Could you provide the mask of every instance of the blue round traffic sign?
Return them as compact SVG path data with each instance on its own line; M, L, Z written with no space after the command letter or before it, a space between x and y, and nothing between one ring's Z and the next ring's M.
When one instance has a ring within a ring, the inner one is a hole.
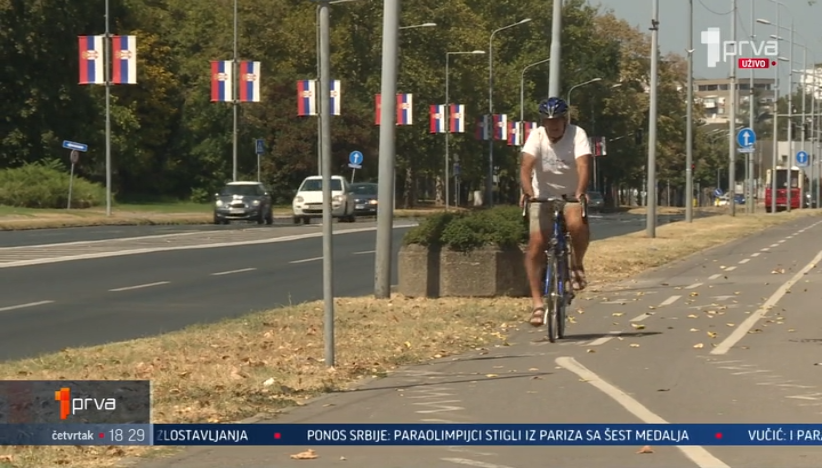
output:
M361 165L364 159L363 154L359 151L352 151L350 154L349 159L349 163L355 165Z
M754 131L750 128L745 127L739 130L737 137L737 142L739 147L749 147L754 145L756 141L756 135Z
M718 197L722 196L723 195L723 191L719 188L716 188L714 192L714 195Z
M807 152L803 151L799 151L796 155L796 162L797 166L808 166L809 162L809 156Z

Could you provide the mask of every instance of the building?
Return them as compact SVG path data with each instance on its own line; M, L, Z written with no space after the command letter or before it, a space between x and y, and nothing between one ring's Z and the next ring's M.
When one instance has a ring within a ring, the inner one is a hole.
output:
M728 123L727 114L728 99L730 95L730 78L721 79L694 79L694 94L696 102L702 105L707 124L715 124ZM754 91L758 96L760 106L770 107L774 99L774 78L754 78ZM737 77L738 105L743 109L747 109L750 96L750 79L745 77Z
M814 92L814 96L817 100L822 99L822 66L815 69L808 69L799 75L798 79L801 85L804 86L805 92L809 94Z

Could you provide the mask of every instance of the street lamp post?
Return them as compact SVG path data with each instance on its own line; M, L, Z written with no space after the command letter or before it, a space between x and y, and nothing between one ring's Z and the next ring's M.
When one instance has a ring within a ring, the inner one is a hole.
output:
M593 79L592 79L582 83L576 85L571 87L568 92L567 95L566 101L570 109L571 103L571 94L574 89L596 82L598 82L602 80L602 78L598 77Z
M646 234L651 238L655 238L656 218L656 171L657 117L658 68L659 52L658 48L659 28L659 0L653 0L651 26L652 37L651 44L651 72L649 95L649 116L648 149L646 187Z
M552 59L548 58L537 62L532 63L523 68L521 73L520 86L520 122L524 122L524 80L525 72L529 69L537 65L548 62Z
M445 134L445 196L445 209L448 210L450 203L450 152L449 144L450 140L450 104L450 96L449 92L450 76L450 55L482 55L486 52L482 50L473 50L475 51L447 52L446 55L445 85L445 111L447 116ZM455 199L458 199L458 195L455 195Z
M428 27L436 27L437 25L438 24L431 22L426 23L400 27L399 30L403 30L419 28Z
M693 162L693 60L693 30L694 24L693 17L693 0L689 0L689 16L688 47L687 52L688 56L687 71L687 107L686 140L686 183L685 196L686 204L685 209L687 223L693 222L693 172L692 168Z
M772 150L771 185L771 202L770 204L772 213L777 213L777 208L776 204L777 194L776 170L778 163L778 156L779 150L778 139L778 112L779 90L779 68L774 66L774 95L772 108L773 120ZM780 28L780 19L779 10L777 6L776 13L776 28ZM763 19L757 19L756 22L761 24L772 25L771 21ZM782 57L778 57L778 60L782 60Z
M515 23L497 29L492 32L489 39L489 90L489 108L487 123L490 127L493 119L493 38L497 33L510 28L530 22L532 18L526 18ZM488 169L486 183L486 194L488 206L493 206L493 175L494 171L493 158L493 153L494 143L493 132L486 128L485 132L489 139L489 150Z

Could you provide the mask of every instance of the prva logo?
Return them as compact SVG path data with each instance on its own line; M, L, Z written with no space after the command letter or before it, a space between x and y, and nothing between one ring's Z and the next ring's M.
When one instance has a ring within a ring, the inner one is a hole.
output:
M104 411L112 411L116 410L116 400L113 398L104 398L100 399L94 398L72 398L70 388L65 387L55 392L55 400L60 403L60 420L66 420L70 414L75 416L78 412L91 410Z

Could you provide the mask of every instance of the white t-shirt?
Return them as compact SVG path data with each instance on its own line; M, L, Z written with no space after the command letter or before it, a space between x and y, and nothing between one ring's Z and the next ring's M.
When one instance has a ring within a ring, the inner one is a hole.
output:
M552 144L543 125L531 132L522 149L522 153L533 155L537 159L532 179L533 194L535 198L541 198L558 197L563 195L574 196L578 186L578 173L575 159L592 154L587 134L583 129L575 125L568 124L564 136L557 142Z

